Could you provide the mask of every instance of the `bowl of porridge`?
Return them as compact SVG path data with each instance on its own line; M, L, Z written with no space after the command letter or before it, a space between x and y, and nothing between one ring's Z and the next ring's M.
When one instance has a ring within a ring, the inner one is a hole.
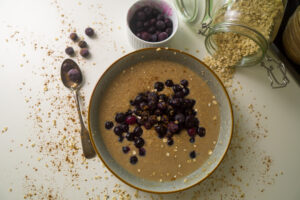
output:
M103 74L98 81L93 91L89 105L88 121L90 134L93 145L99 157L107 168L122 181L135 188L143 191L157 193L168 193L182 191L199 183L208 177L219 165L226 153L230 143L233 127L233 114L230 100L225 88L217 76L203 62L188 54L175 49L163 48L148 48L135 51L115 61Z

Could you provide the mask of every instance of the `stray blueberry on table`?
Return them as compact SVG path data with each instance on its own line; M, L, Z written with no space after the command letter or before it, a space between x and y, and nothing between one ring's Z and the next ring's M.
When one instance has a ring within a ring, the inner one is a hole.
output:
M69 56L73 56L75 52L73 48L72 47L68 47L65 49L65 53L69 55Z
M81 48L86 48L87 47L87 43L86 42L82 40L83 41L79 41L78 46Z
M91 28L89 27L85 29L85 34L90 37L94 35L94 30Z
M80 51L80 55L83 57L85 57L85 58L89 56L89 50L86 48L82 48Z
M75 41L79 38L78 37L76 33L71 33L70 35L70 39L74 41Z

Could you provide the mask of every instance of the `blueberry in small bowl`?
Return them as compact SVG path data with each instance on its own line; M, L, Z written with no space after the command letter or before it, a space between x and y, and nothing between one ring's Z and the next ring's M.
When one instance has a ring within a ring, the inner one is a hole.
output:
M165 1L161 0L140 0L133 4L130 8L127 15L127 20L128 36L130 42L134 48L157 47L162 47L167 46L169 42L176 32L178 27L178 21L176 13L174 7Z

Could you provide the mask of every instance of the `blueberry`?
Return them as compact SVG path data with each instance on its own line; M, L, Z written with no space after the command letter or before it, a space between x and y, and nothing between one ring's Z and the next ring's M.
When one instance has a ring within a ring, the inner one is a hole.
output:
M179 124L183 124L185 121L185 115L181 113L179 113L175 115L175 121L178 121Z
M126 121L127 124L131 125L136 123L136 117L131 115L132 116L127 116L125 121Z
M173 145L174 144L174 140L172 138L168 138L167 143L169 146Z
M150 27L149 28L148 27L147 32L153 35L150 36L156 35L157 38L157 36L158 35L154 34L156 30L157 29L153 26ZM152 39L152 38L151 37L151 39Z
M189 141L191 142L189 143L194 143L195 141L195 137L191 137Z
M158 14L157 19L158 20L164 21L163 20L165 19L163 14Z
M168 116L167 115L163 115L161 116L161 120L164 124L168 124L169 120ZM169 110L169 112L170 112L170 111ZM169 115L170 115L170 114L169 113Z
M140 11L138 12L137 13L137 19L141 21L144 21L146 19L146 15L145 12L141 11Z
M172 86L172 88L174 92L175 93L181 91L182 91L182 89L180 85L176 84Z
M78 37L76 33L71 33L70 35L70 39L74 41L75 41L79 38Z
M180 98L175 98L170 100L170 104L175 107L179 107L181 105Z
M156 20L157 19L153 18L151 19L150 20L150 25L155 25L156 24Z
M164 22L165 21L159 20L156 22L156 27L157 29L162 31L163 30L167 27L166 26Z
M81 48L86 48L87 47L87 43L84 41L79 41L78 46Z
M206 129L203 127L198 127L197 129L197 133L200 137L204 137L206 133Z
M149 107L148 106L146 102L141 102L139 105L140 109L144 111L147 110L148 110Z
M109 121L105 122L105 128L107 129L111 129L113 126L114 125L112 121Z
M167 109L167 103L163 101L161 103L160 101L157 105L158 108L163 111L163 110Z
M138 29L143 28L143 24L144 25L142 21L137 21L136 24L136 26Z
M133 113L131 109L127 109L129 110L124 114L127 116L134 114Z
M182 91L185 97L186 96L189 94L189 89L187 88L183 88Z
M167 101L168 97L164 94L160 94L158 98L159 98L159 100L163 101Z
M72 82L79 83L82 81L82 76L79 70L75 68L70 70L69 70L67 74L69 78Z
M133 131L134 135L137 137L139 137L143 134L143 130L140 126L136 126Z
M82 48L80 51L80 55L83 57L88 57L89 56L89 52L87 48Z
M144 123L144 127L148 130L152 128L152 124L148 121L147 121Z
M155 125L155 130L159 135L163 135L164 136L167 132L167 128L165 126L161 125L157 125L156 127Z
M153 42L157 42L158 38L156 34L152 34L151 37L151 41ZM150 28L151 28L151 27L150 26Z
M168 38L168 34L166 32L163 32L159 33L158 37L158 41L162 41Z
M191 128L187 130L189 136L191 137L195 137L196 133L196 129L195 128Z
M179 127L178 124L173 123L175 122L170 122L168 125L168 130L172 133L177 133L179 131Z
M162 115L162 111L160 109L156 109L154 112L155 115L158 116Z
M123 123L123 124L120 125L120 129L121 128L123 132L128 132L129 128L128 124Z
M70 56L74 55L75 52L73 48L72 47L68 47L65 49L65 53L69 55Z
M164 84L161 82L157 82L154 84L154 88L158 91L162 91L164 88Z
M91 28L89 27L85 29L85 33L86 35L91 37L92 36L94 35L94 30Z
M166 28L165 32L168 34L169 37L172 33L173 29L171 28Z
M150 41L151 37L151 35L150 34L146 32L142 32L141 35L141 39L145 40L146 41Z
M156 102L157 102L158 98L158 97L157 93L153 92L150 92L147 96L148 101L152 100Z
M182 90L180 91L175 93L174 96L175 97L179 98L183 98L185 96Z
M142 102L143 100L143 96L139 94L139 95L136 96L135 101L134 99L135 104L138 104Z
M134 139L134 134L130 132L127 132L125 136L128 141L133 141Z
M123 146L122 149L122 150L125 154L129 152L130 150L131 149L127 146Z
M196 103L195 100L191 99L184 99L184 107L187 108L193 108L193 107L195 104Z
M67 72L73 68L72 64L71 64L68 62L64 62L62 66L62 70L63 72Z
M187 128L193 128L194 126L195 117L192 115L190 115L186 117L185 122L185 128L189 129Z
M137 37L141 39L141 32L138 32L136 35Z
M195 151L191 151L193 152L190 152L189 156L190 154L190 158L194 159L196 156L196 155Z
M120 135L118 139L119 142L123 142L124 138L124 136Z
M150 23L151 22L147 21L145 22L144 22L143 26L145 27L143 28L147 28L150 27Z
M115 121L119 123L121 123L125 121L126 117L125 113L124 113L120 112L122 113L117 113L115 116Z
M149 17L150 17L152 13L152 8L148 6L145 6L145 8L143 10L148 18Z
M180 83L183 87L187 87L188 85L188 81L184 79L180 81Z
M146 154L146 150L143 148L139 148L139 155L141 156L145 156Z
M172 87L174 85L172 80L166 80L165 85L168 87Z
M115 134L119 136L121 136L123 132L120 126L115 126L113 131L114 131Z
M145 143L144 139L140 137L136 137L134 141L134 145L138 148L139 148L143 147Z
M150 118L148 120L151 124L152 125L156 124L157 122L157 116L156 115L152 115L148 117Z
M149 110L154 110L155 109L157 105L155 101L154 100L150 100L148 103Z
M195 117L194 120L194 127L198 127L200 122L199 122L198 118ZM193 113L191 114L196 115L196 111L193 110Z
M155 8L154 9L153 7L152 12L153 17L157 17L159 15L160 11Z
M166 17L164 21L165 23L168 28L172 28L173 26L171 19L167 18Z
M131 164L135 164L139 161L138 160L137 156L131 156L130 158L130 162Z

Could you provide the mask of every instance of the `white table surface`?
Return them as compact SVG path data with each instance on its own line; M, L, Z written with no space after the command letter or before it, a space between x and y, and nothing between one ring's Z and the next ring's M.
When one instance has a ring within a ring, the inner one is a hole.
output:
M299 87L289 74L290 84L284 89L271 89L264 69L258 66L237 69L234 79L234 85L229 92L234 105L235 131L230 149L220 167L204 182L184 192L166 195L151 194L138 191L124 184L108 172L97 157L86 161L82 157L78 131L79 127L77 114L72 106L74 102L68 97L70 93L60 82L60 64L66 56L64 50L67 45L75 46L68 37L70 30L76 29L79 34L84 36L90 47L91 59L76 57L87 80L80 94L84 97L83 108L86 112L92 90L99 77L108 66L120 57L134 50L127 41L125 24L126 10L135 1L99 0L80 1L76 0L25 0L2 0L0 4L0 86L1 90L0 101L0 200L26 199L125 199L129 197L133 199L240 199L280 200L284 199L295 200L300 198L300 144L300 92ZM197 37L181 22L179 30L170 47L181 49L201 58L206 54L203 44L203 38ZM98 37L90 40L82 33L87 26L94 27Z

